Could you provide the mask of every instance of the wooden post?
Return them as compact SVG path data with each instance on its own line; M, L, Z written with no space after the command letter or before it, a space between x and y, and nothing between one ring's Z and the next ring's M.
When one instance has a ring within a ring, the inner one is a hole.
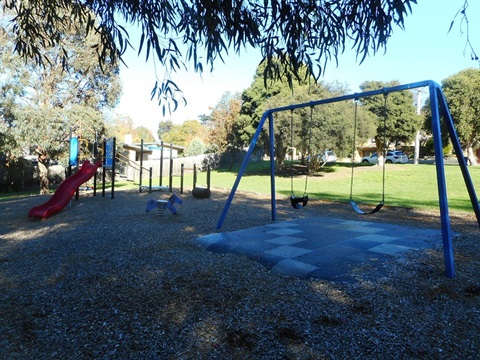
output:
M142 192L142 182L143 162L143 147L144 141L145 140L141 139L140 160L140 165L139 182L139 192Z
M197 180L197 169L196 164L194 164L193 171L193 188L197 187L196 186Z
M160 173L159 186L162 186L163 170L163 158L164 160L163 153L163 141L161 141L161 145L160 160Z
M183 190L184 178L184 165L182 162L181 167L181 171L180 188L180 193L183 194Z
M115 174L116 168L115 164L116 162L116 137L113 137L113 143L112 148L113 146L112 153L112 165L111 169L112 173L112 177L111 194L111 199L114 199L115 178Z
M170 158L170 162L169 177L169 188L170 192L172 192L172 188L173 174L173 160L174 159Z
M152 175L153 171L151 166L149 169L149 193L153 192L152 191Z

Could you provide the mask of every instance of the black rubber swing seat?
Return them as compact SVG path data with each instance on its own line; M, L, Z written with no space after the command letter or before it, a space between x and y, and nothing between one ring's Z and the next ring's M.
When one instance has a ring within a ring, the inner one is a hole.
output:
M210 198L211 194L211 193L210 189L201 187L194 187L192 191L192 195L197 198Z
M308 202L308 195L305 195L301 197L298 197L298 198L293 195L291 195L291 199L290 197L292 207L296 209L300 209L306 206Z
M373 214L377 212L383 207L384 203L382 202L379 203L374 209L369 212L366 212L361 209L360 208L356 203L356 202L352 200L351 199L350 204L353 210L357 213L361 215L366 215Z
M384 204L385 194L385 168L386 160L383 163L383 174L382 199L380 203L372 210L368 212L363 211L353 199L353 195L354 173L355 166L352 166L350 190L350 204L353 210L358 214L363 215L367 215L374 214L382 209ZM353 148L352 155L352 165L354 162L354 156L356 149L356 141L357 117L358 99L355 99L354 124ZM384 103L385 115L383 118L384 137L383 142L385 144L387 143L386 136L386 122L388 117L387 98L387 92L384 95Z

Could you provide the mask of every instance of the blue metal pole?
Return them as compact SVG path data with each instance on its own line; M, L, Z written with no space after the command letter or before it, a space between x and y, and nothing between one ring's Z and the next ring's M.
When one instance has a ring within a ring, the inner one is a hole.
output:
M216 229L220 229L225 219L242 176L249 161L251 155L257 142L267 117L272 119L271 121L270 128L272 128L270 142L272 142L274 138L273 133L273 120L272 113L314 106L330 103L355 99L393 92L407 90L416 88L429 86L435 83L430 80L425 81L376 90L360 93L362 94L356 93L349 95L314 101L267 110L262 116L243 161L239 172L230 192L223 210L217 223ZM273 184L271 191L272 191L272 208L275 207L274 188ZM272 219L275 220L276 214L275 216L276 210L272 209ZM274 177L274 171L271 170L271 176ZM271 167L273 161L273 157L271 160ZM271 143L269 147L273 147ZM274 179L270 180L274 183Z
M446 272L446 277L454 277L452 238L448 210L448 202L447 198L442 147L441 140L440 120L438 108L438 100L436 96L437 90L441 95L441 89L438 84L430 80L376 90L314 101L267 110L262 116L234 184L228 198L217 225L217 229L221 228L237 188L262 130L267 117L269 118L270 138L270 149L274 148L273 119L273 113L337 102L342 101L353 100L361 98L424 87L429 87L432 104L432 126L434 135L437 177L442 229L442 234L444 250L444 256ZM464 172L464 177L480 226L480 213L478 201L472 197L476 197L469 175L466 176ZM272 156L270 165L271 167L272 219L275 220L276 216L275 186L274 173L274 158ZM449 116L446 104L441 103L440 105L444 105L442 112ZM275 151L271 150L271 154L273 155ZM469 172L462 167L463 171ZM452 139L455 137L450 133Z
M458 136L454 126L454 123L447 105L446 100L442 92L438 91L439 102L440 108L446 119L446 123L452 142L457 158L459 164L462 172L465 184L471 200L472 206L476 215L477 221L480 228L480 206L470 174L468 168Z
M274 136L274 121L273 116L270 112L268 116L269 120L269 127L270 149L270 160L271 182L271 210L272 220L275 221L276 219L276 200L275 177L275 159Z
M336 97L308 102L304 103L286 106L267 110L268 113L272 113L302 108L309 107L342 101L351 100L377 95L381 95L399 91L409 90L421 87L428 87L436 83L430 80L424 81L408 84L375 90Z
M432 130L434 141L435 160L436 168L440 212L443 246L445 269L445 273L446 277L451 278L455 277L452 240L452 236L450 226L448 204L444 166L443 152L440 122L440 115L438 109L437 89L439 85L433 84L429 86L429 88L431 107L432 119Z
M263 115L258 125L255 133L251 141L250 145L244 158L242 164L238 173L235 181L223 210L217 224L216 228L220 229L225 219L227 213L232 202L242 176L244 172L252 154L267 117L271 113L268 111L263 114Z

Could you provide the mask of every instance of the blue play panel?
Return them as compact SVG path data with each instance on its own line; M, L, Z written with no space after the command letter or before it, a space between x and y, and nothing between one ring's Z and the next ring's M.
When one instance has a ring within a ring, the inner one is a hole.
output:
M220 253L233 253L246 256L259 262L271 271L304 279L309 278L343 281L351 281L360 276L365 279L382 275L385 271L384 261L393 257L401 258L406 252L433 248L442 242L441 230L422 229L388 224L327 218L305 218L271 224L254 228L230 232L216 233L200 237L196 240L210 251ZM369 264L368 272L360 274L354 271L360 264Z

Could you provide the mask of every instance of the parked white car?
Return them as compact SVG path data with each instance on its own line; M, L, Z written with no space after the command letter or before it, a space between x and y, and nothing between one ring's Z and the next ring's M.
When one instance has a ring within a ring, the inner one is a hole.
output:
M386 163L394 163L403 164L408 163L408 156L401 151L397 150L391 150L387 151L386 159ZM362 163L367 164L377 164L378 160L378 156L376 152L368 156L363 157L361 161Z
M335 153L333 151L329 150L327 151L325 151L325 152L321 157L322 162L329 163L333 163L337 161L337 157Z
M333 151L329 150L328 150L323 153L319 153L318 155L314 155L314 159L315 159L320 163L325 163L323 164L330 163L334 163L337 161L337 157L335 153ZM307 160L310 161L310 156L309 157L308 155Z

